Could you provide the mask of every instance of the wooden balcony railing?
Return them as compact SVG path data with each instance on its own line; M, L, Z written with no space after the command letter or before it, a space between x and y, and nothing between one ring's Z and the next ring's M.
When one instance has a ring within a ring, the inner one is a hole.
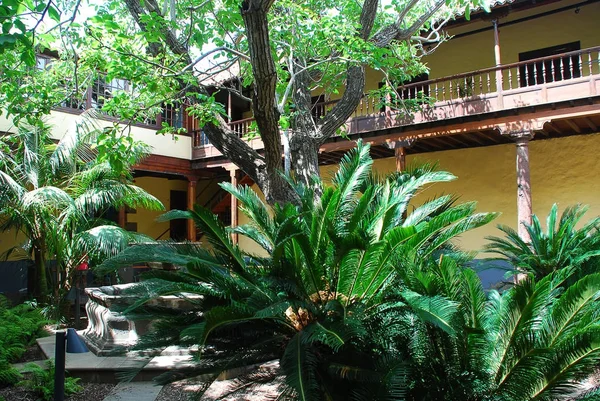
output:
M512 108L590 96L596 94L596 79L600 72L600 46L581 50L482 69L400 86L396 92L395 100L382 101L379 95L365 94L347 124L352 132L362 132L379 128L386 128L435 120L502 110ZM241 138L256 137L253 117L229 123L231 129ZM320 118L328 114L337 100L314 104L312 111L314 117ZM191 130L195 147L206 147L211 145L200 129ZM409 116L402 109L402 103L411 100L421 104L421 110Z

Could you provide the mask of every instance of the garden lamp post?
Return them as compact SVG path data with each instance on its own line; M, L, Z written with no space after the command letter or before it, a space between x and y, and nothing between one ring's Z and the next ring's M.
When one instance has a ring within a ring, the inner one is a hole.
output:
M67 331L61 330L56 332L55 353L55 373L54 396L54 401L64 401L65 369L65 365L66 353L85 353L89 351L86 345L73 328L69 328Z

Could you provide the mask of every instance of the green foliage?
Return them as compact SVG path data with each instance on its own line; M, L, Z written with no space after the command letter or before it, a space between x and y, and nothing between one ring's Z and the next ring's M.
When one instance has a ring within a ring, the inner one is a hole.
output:
M111 0L90 4L91 12L82 13L76 8L81 5L68 0L41 1L37 0L6 0L0 6L0 63L5 67L0 85L0 104L10 117L36 125L56 106L81 102L85 97L85 88L102 74L102 80L109 82L115 78L128 80L131 84L127 90L116 91L102 100L101 108L105 113L130 121L141 122L157 116L163 103L187 101L201 122L212 122L225 111L214 99L193 87L222 82L220 74L235 65L239 68L239 78L246 88L255 82L249 56L250 52L239 2L229 0L217 3L199 3L193 0L159 3L139 16L143 30L130 14L122 0ZM371 37L363 38L357 34L363 4L347 0L313 0L293 1L285 0L271 6L268 14L270 49L275 61L277 98L282 100L281 108L288 121L293 121L294 100L288 96L293 72L297 73L305 67L311 78L304 91L319 87L327 99L343 87L348 66L361 65L382 72L392 88L427 70L421 60L422 46L420 41L397 40L384 47L376 45L373 40L374 33L398 23L406 28L421 20L415 35L428 32L434 24L437 29L445 20L464 13L468 17L473 6L489 9L487 0L425 0L417 2L401 1L383 5L377 11ZM35 51L58 50L59 59L43 71L36 70ZM165 33L171 31L184 51L174 51L166 46ZM205 50L215 48L221 50L206 53L195 63L189 63ZM159 49L155 55L148 48Z
M551 213L549 231L534 249L547 249L546 255L570 255L540 278L532 275L500 294L496 291L485 292L476 273L464 265L473 257L460 251L450 242L454 237L491 220L494 214L476 214L474 203L457 204L451 196L435 198L407 212L409 202L422 186L455 178L428 166L385 177L372 176L368 146L360 145L344 157L330 187L315 186L323 195L315 197L315 187L295 186L301 203L268 207L251 188L222 185L238 199L250 222L233 230L257 243L263 250L260 255L248 254L231 242L230 233L210 211L197 207L191 211L169 211L163 219L193 218L210 243L210 250L194 244L157 243L134 246L105 263L106 270L143 261L169 262L181 270L148 272L144 281L130 290L138 301L125 311L135 318L155 319L154 331L140 341L140 348L176 344L200 346L195 373L215 378L222 372L277 358L295 399L385 399L419 401L536 401L561 399L594 400L599 389L584 391L582 384L600 364L600 273L581 275L572 262L588 260L594 249L595 220L581 232L573 228L582 209L568 209L555 234L556 209ZM198 309L164 310L147 302L161 295L176 295L188 300ZM514 251L513 264L533 258L526 246ZM542 233L535 222L529 233ZM239 380L246 383L252 379L242 375Z
M559 220L558 215L558 206L554 204L546 220L545 232L537 216L533 216L531 225L524 223L531 241L525 241L521 239L516 231L504 225L498 228L505 233L506 238L492 237L487 238L492 242L486 247L490 251L499 254L510 261L513 266L520 271L533 275L537 279L543 278L555 271L565 269L574 269L578 278L600 271L600 217L594 218L578 229L576 227L588 210L587 206L577 205L566 208Z
M116 155L121 154L105 141L95 142L102 136L94 113L84 112L58 143L54 143L48 126L37 127L21 126L18 132L0 136L0 147L10 149L10 152L0 153L0 231L12 230L23 233L28 240L18 249L10 249L9 253L19 250L22 258L33 259L36 265L35 279L37 287L34 295L42 300L50 294L47 287L52 286L60 298L67 287L75 267L85 260L101 259L117 252L130 242L147 240L145 236L130 233L104 220L103 215L110 207L118 209L122 206L139 207L162 210L163 206L157 199L131 183L130 167L146 155L146 147L130 140L127 151L132 153L127 158L118 160L118 166L108 160L100 158L94 147L111 148L109 153ZM46 260L56 260L61 273L62 282L49 283L46 271Z
M174 344L198 344L200 348L199 363L194 374L204 374L214 379L223 371L278 358L288 384L300 399L397 399L406 393L409 366L405 363L406 350L391 345L397 336L387 336L397 320L416 321L429 330L439 329L449 339L457 334L453 324L460 305L445 294L427 294L402 283L403 271L432 255L451 250L450 241L464 232L487 223L494 218L495 214L475 213L473 204L455 205L450 198L428 202L408 213L407 206L414 195L425 185L453 180L455 176L427 168L381 178L372 176L369 146L359 142L358 147L343 158L331 186L317 188L323 195L315 198L315 187L295 186L301 203L269 207L248 187L222 186L240 201L240 210L248 216L251 223L235 228L235 232L254 241L263 248L263 255L249 254L231 242L230 233L211 212L198 206L190 211L169 211L162 219L192 218L211 246L209 250L194 244L153 243L131 247L105 263L104 268L109 270L140 261L168 262L181 267L177 272L149 272L143 282L130 290L138 301L125 311L134 317L154 319L154 331L140 343L140 347ZM197 303L198 310L162 310L147 303L152 299L166 294L176 295ZM191 298L191 294L202 295L202 300Z
M15 362L22 356L26 349L35 339L44 335L42 328L47 322L42 316L39 310L31 304L22 304L15 307L10 307L9 301L0 295L0 385L5 385L14 384L20 380L21 376L19 372L10 365Z
M50 360L46 362L46 367L41 367L34 363L28 363L22 371L26 378L17 384L35 393L44 401L52 401L54 398L54 385L55 367L53 362ZM79 392L83 389L78 383L79 379L77 378L65 377L64 392L65 396L73 395Z

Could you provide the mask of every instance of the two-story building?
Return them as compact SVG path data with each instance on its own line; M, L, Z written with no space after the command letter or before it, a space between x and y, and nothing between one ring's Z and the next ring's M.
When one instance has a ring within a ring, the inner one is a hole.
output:
M447 33L453 37L424 59L429 71L398 89L399 96L409 99L425 96L431 100L419 111L408 115L395 111L367 92L380 87L383 77L376 71L368 71L366 94L353 116L346 124L346 134L353 140L360 138L372 144L375 169L380 172L398 170L418 162L439 162L439 167L457 175L459 180L430 188L421 195L424 200L436 193L454 193L463 201L476 200L480 211L497 211L503 213L495 222L518 228L517 221L529 221L532 213L545 217L553 203L558 203L561 209L576 202L590 205L589 217L600 214L600 183L597 157L600 152L600 43L600 0L497 0L490 14L482 12L473 13L469 21L459 18L447 25ZM237 211L236 202L219 189L217 183L224 180L252 184L203 135L194 119L167 108L155 121L132 127L133 136L153 146L153 155L136 169L136 183L158 197L168 209L187 208L194 202L207 206L234 224L242 224L245 220ZM184 222L159 223L154 220L158 213L131 210L121 212L120 224L156 238L198 239L194 227ZM228 112L231 128L245 138L253 129L250 106L240 98L218 94ZM342 137L334 137L324 144L320 154L324 178L354 142ZM94 107L94 88L90 88L87 104L57 109L51 116L58 138L83 108ZM474 250L482 248L486 236L499 234L494 224L467 233L460 242L463 247ZM189 135L177 137L154 135L162 120L187 128ZM327 113L336 98L325 99L315 92L315 118ZM0 251L14 242L14 235L0 233ZM123 83L111 82L100 88L105 92ZM240 237L240 244L252 250L253 244ZM1 120L0 130L9 130L10 122ZM259 139L248 140L257 149L263 147Z

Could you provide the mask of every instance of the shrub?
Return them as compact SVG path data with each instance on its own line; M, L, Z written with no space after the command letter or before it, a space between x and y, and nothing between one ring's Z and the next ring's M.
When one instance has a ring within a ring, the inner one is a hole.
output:
M27 378L18 383L18 385L34 392L45 401L52 401L54 398L54 385L55 367L53 362L50 360L46 362L46 369L34 363L30 363L26 364L22 372ZM65 397L81 391L82 387L78 383L79 379L67 377L65 380Z
M508 260L519 273L532 274L536 279L540 279L558 270L565 269L575 269L574 279L581 278L588 274L600 272L600 217L596 217L583 224L581 228L575 228L588 210L588 206L578 205L572 206L565 209L559 219L557 205L554 204L546 220L546 230L544 230L538 217L534 214L531 225L523 223L530 238L528 242L521 239L516 231L506 226L499 226L500 230L505 234L505 238L493 237L487 237L490 242L486 249L495 253Z
M25 303L14 307L10 307L10 302L4 297L0 296L0 385L7 385L14 384L20 380L21 376L17 370L12 368L11 364L19 359L25 351L27 346L31 344L37 337L43 336L42 328L47 322L42 316L39 310L31 303Z

